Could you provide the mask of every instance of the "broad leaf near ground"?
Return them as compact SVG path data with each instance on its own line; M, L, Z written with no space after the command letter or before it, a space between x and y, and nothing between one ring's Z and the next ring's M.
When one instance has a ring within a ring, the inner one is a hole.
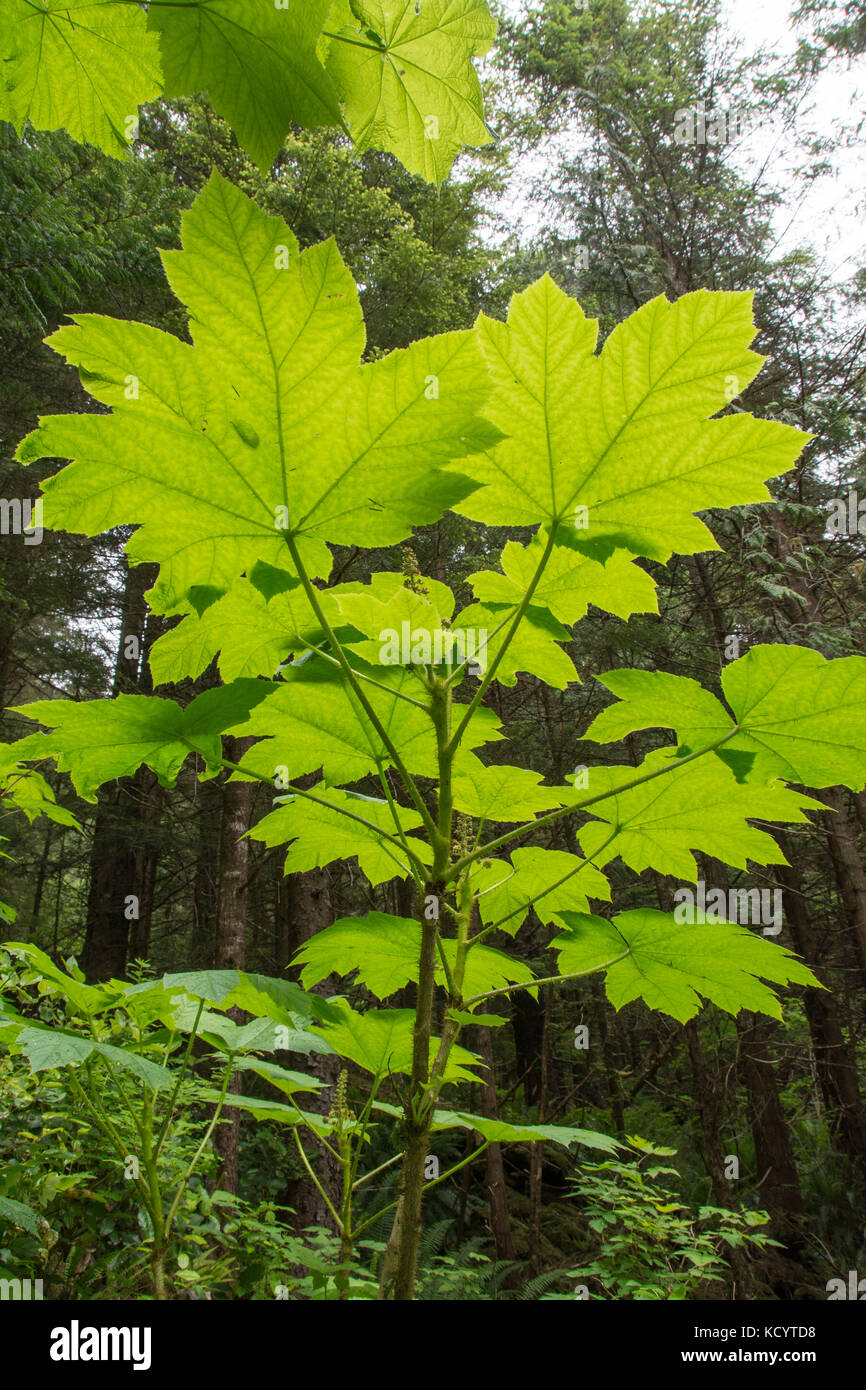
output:
M40 1234L38 1215L29 1206L4 1196L0 1196L0 1221L14 1224L38 1238Z

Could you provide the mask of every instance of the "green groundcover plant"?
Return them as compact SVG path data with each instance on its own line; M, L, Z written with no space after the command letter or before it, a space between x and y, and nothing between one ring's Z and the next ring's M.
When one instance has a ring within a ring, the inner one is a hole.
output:
M152 611L178 619L149 655L155 685L195 678L216 659L223 683L188 702L122 693L115 700L35 702L19 710L42 727L3 752L0 791L11 808L58 815L49 785L27 769L51 759L84 799L146 764L168 788L192 752L210 775L269 785L274 807L249 833L270 847L285 846L289 873L354 856L371 885L409 878L417 891L414 917L374 913L333 922L298 953L302 988L264 978L88 986L22 945L7 948L67 1000L74 1027L38 1027L7 1000L0 1037L33 1067L61 1067L99 1113L84 1077L112 1071L139 1146L140 1197L151 1217L155 1293L183 1178L176 1175L167 1207L158 1167L187 1040L198 1035L225 1058L210 1104L243 1108L290 1127L308 1164L306 1144L327 1145L342 1174L342 1202L331 1207L346 1272L362 1229L352 1215L369 1125L399 1119L400 1192L380 1273L381 1297L414 1297L429 1137L441 1129L473 1129L484 1143L543 1139L615 1152L614 1140L568 1127L510 1125L448 1108L449 1087L478 1078L480 1061L459 1042L467 1024L500 1024L496 999L600 972L615 1008L637 999L686 1023L705 1002L780 1016L776 987L817 984L793 953L732 922L691 922L651 909L616 911L607 872L612 862L696 882L698 851L740 868L786 862L767 824L802 823L824 804L801 789L866 783L866 660L828 659L800 646L757 646L724 669L721 700L688 678L638 669L595 674L615 698L583 736L603 746L649 728L670 734L641 764L579 767L560 784L493 756L508 733L486 698L494 682L512 686L522 671L561 691L581 678L563 647L591 605L622 619L657 610L655 584L642 563L718 548L700 513L767 500L766 481L791 469L808 436L732 405L759 371L749 294L704 291L645 304L597 347L597 325L546 276L513 299L506 323L481 317L473 329L433 337L369 363L357 290L332 240L300 252L291 230L215 173L183 220L182 248L163 255L167 279L189 314L189 343L145 324L79 314L48 341L78 372L101 412L49 417L19 446L20 461L71 460L43 486L46 525L86 536L133 524L129 560L158 565ZM0 113L17 125L59 126L121 154L135 134L123 117L142 100L204 88L256 161L270 163L290 122L340 124L357 142L393 150L412 170L440 179L462 141L484 142L472 61L493 37L487 7L473 0L360 0L252 7L233 0L148 5L12 0L0 21L5 84ZM512 532L495 569L471 575L473 602L460 608L447 585L397 563L362 582L330 583L334 546L387 551L448 512ZM306 1032L369 1078L358 1112L342 1080L329 1116L306 1113L293 1097L316 1084L268 1060L304 1019ZM516 936L531 911L556 929L548 973L540 977L492 941ZM351 974L381 1004L412 983L414 1008L359 1008L312 993L323 978ZM279 1102L231 1092L230 1076L249 1068L285 1094ZM539 846L543 831L566 820L577 852ZM252 1015L234 1034L201 1017L231 1006ZM266 83L273 55L297 80ZM246 741L238 762L225 757L224 736Z

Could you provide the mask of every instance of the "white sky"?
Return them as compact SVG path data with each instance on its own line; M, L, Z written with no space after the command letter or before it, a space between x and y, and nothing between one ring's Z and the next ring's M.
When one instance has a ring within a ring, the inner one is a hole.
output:
M784 207L779 211L776 228L780 251L809 244L823 257L835 283L844 283L866 260L866 135L855 135L856 124L866 114L866 56L848 65L845 60L836 62L820 78L797 117L797 135L812 133L833 138L835 147L828 157L836 170L810 184L795 171L802 160L794 132L760 131L737 143L736 163L746 171L770 156L769 175L771 182L787 190ZM788 19L796 0L727 0L725 24L751 52L766 48L789 54L795 50L798 36ZM518 221L527 233L537 224L537 214L525 201L521 177L517 177L506 202L510 231ZM541 158L521 173L529 180L543 171L545 161ZM522 0L502 0L507 9L517 17L526 7Z

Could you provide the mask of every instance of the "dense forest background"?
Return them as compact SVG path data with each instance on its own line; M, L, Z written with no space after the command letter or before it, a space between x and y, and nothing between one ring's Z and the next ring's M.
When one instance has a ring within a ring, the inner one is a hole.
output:
M795 424L813 436L797 467L774 487L775 502L706 516L721 551L647 566L659 588L659 614L622 621L593 609L571 651L579 671L635 666L693 676L715 690L725 661L760 641L797 642L834 657L863 651L866 502L866 257L840 274L814 250L814 228L795 222L801 191L856 155L865 138L860 111L843 112L837 140L804 137L797 118L822 74L864 63L866 7L805 4L797 16L797 51L745 53L709 0L641 6L622 0L547 0L526 14L509 5L485 77L493 146L465 156L438 190L408 174L388 155L359 155L338 135L297 131L264 177L204 99L154 103L144 110L133 160L122 165L60 133L17 135L0 124L0 497L33 496L35 471L14 463L15 448L41 414L99 409L43 339L73 312L92 310L186 334L184 314L165 282L157 250L179 245L180 218L215 166L266 209L284 216L304 247L332 235L361 289L372 357L422 336L469 326L480 310L502 317L510 295L547 271L608 331L647 299L699 289L756 289L757 349L770 359L741 408ZM779 940L811 965L827 990L787 990L783 1024L744 1011L734 1020L710 1007L684 1028L637 1003L614 1013L598 980L501 1004L508 1026L473 1029L471 1045L492 1062L495 1082L466 1088L466 1107L489 1116L580 1124L675 1152L656 1181L670 1204L767 1211L776 1245L734 1255L727 1271L698 1289L706 1297L824 1298L828 1280L866 1267L866 797L838 789L823 795L834 812L776 833L790 866L738 876L709 859L701 866L708 885L781 891L785 920ZM55 794L85 828L10 819L3 896L18 912L13 934L64 960L74 955L90 980L193 968L237 967L285 974L298 947L336 918L378 909L411 916L410 884L369 885L352 861L283 876L283 854L242 836L268 805L268 789L218 778L199 783L192 760L169 792L146 767L84 803L52 772ZM495 1297L497 1290L557 1288L557 1272L597 1260L608 1297L649 1276L664 1214L610 1169L575 1198L567 1158L540 1145L492 1146L429 1199L425 1297ZM0 738L11 743L29 728L9 707L34 699L152 692L147 653L167 627L144 603L155 570L127 565L121 530L94 540L47 532L39 546L11 534L0 538ZM593 679L559 692L527 675L493 691L524 765L560 781L591 756L578 739L610 697ZM219 1186L251 1203L278 1202L296 1232L329 1218L292 1145L246 1118L221 1128ZM465 577L496 562L504 534L454 516L417 534L404 559L470 598ZM80 1187L66 1200L64 1264L53 1274L68 1296L98 1297L97 1253L122 1235L122 1220ZM650 872L637 880L623 871L614 895L620 906L670 906L674 883ZM395 567L394 553L339 551L331 583ZM756 127L773 128L793 159L743 160ZM538 972L551 930L538 922L514 946ZM29 1161L10 1110L0 1113L0 1136L12 1166ZM159 691L184 702L220 681L214 667L193 682ZM708 124L685 129L676 114L703 102ZM461 1140L442 1137L441 1166L461 1158ZM626 743L636 765L654 737L632 735ZM573 848L561 822L540 845ZM313 1059L328 1083L327 1109L337 1074L324 1057ZM612 1210L622 1215L617 1248L604 1232ZM387 1172L370 1200L389 1198Z

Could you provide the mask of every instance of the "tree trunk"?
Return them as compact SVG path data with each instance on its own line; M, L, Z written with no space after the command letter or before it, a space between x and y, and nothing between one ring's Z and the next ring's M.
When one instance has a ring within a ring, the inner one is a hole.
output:
M246 962L247 881L249 858L249 841L244 837L251 824L254 784L249 782L225 782L223 789L223 806L220 836L219 877L219 898L215 964L217 969L243 970ZM238 1162L240 1110L233 1106L217 1126L214 1135L214 1147L221 1160L217 1186L235 1195L238 1189ZM238 762L253 740L226 738L226 757L228 761ZM236 1095L242 1092L241 1073L235 1073L229 1083L228 1092Z
M843 1032L833 991L808 988L804 994L804 1004L820 1088L829 1117L829 1128L856 1167L862 1181L866 1184L866 1113L859 1088L855 1058ZM808 915L799 872L794 866L795 857L783 840L790 867L780 866L776 872L783 887L786 919L797 951L823 984L827 983L814 942L814 934Z
M770 1037L770 1022L765 1016L744 1011L737 1016L737 1029L739 1040L738 1059L740 1074L747 1091L750 1119L754 1142L761 1205L774 1214L794 1215L804 1211L798 1175L790 1143L787 1123L780 1101L769 1043Z
M861 977L866 985L866 871L857 845L855 829L849 817L843 793L839 788L823 789L819 795L833 809L833 813L826 817L829 848L846 913L848 927L858 963Z
M94 826L90 860L90 880L84 943L81 958L82 969L90 982L126 975L131 922L141 920L142 906L149 916L151 905L147 898L147 882L141 878L142 863L140 853L142 808L151 774L143 767L131 778L119 779L100 795ZM144 595L157 576L156 565L130 566L127 562L121 627L112 694L151 692L146 645L147 610Z
M328 876L322 868L287 876L279 885L278 910L278 955L280 971L285 969L298 949L333 921ZM295 1226L298 1231L311 1226L334 1230L334 1222L324 1198L311 1180L305 1175L290 1183L287 1201L295 1213ZM298 1066L325 1082L325 1087L307 1100L306 1105L311 1112L327 1114L331 1108L341 1060L335 1055L312 1053L301 1058L286 1053L285 1066ZM317 1149L308 1155L320 1183L335 1209L340 1210L341 1172L336 1160L325 1151ZM334 992L327 978L312 988L324 996Z
M489 1144L485 1155L491 1231L493 1235L497 1260L514 1261L515 1256L508 1203L502 1148L498 1142ZM480 1097L481 1114L487 1119L498 1120L498 1115L492 1038L490 1027L478 1027L476 1031L476 1046L483 1063Z

